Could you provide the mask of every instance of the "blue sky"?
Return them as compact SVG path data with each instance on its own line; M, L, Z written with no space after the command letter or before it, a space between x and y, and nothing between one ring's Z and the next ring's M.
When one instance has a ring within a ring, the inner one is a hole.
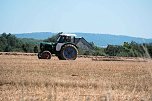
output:
M152 38L152 0L0 0L0 33L6 32L7 33L16 33L39 32L61 32L59 31L68 32L80 32L99 33L108 34L125 35L139 37L148 38Z

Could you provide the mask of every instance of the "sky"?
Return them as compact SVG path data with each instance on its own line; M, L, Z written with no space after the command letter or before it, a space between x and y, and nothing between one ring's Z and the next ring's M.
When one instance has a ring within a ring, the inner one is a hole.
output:
M42 32L79 32L105 34L124 35L137 37L148 38L152 38L152 0L0 0L0 33L6 32L7 33L19 33Z

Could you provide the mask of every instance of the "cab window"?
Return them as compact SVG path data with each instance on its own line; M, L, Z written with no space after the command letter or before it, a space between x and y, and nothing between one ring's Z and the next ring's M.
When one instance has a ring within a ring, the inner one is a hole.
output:
M73 40L71 37L72 36L60 36L58 40L59 43L70 42L74 41Z

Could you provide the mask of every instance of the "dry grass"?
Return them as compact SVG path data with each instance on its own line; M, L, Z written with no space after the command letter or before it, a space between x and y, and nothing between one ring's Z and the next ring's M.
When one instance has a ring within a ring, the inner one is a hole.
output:
M97 61L94 59L81 57L74 61L59 61L55 56L50 60L39 60L34 54L33 56L27 55L0 55L0 101L152 101L152 60L140 61Z

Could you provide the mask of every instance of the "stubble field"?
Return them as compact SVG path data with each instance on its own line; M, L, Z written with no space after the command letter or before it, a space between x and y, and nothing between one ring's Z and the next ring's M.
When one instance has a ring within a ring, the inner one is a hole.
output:
M74 61L70 61L58 60L55 56L50 60L39 60L35 55L31 56L23 55L0 55L0 101L152 101L152 62L149 58L144 61L139 61L139 59L134 59L134 61L104 61L101 59L88 58L80 57Z

